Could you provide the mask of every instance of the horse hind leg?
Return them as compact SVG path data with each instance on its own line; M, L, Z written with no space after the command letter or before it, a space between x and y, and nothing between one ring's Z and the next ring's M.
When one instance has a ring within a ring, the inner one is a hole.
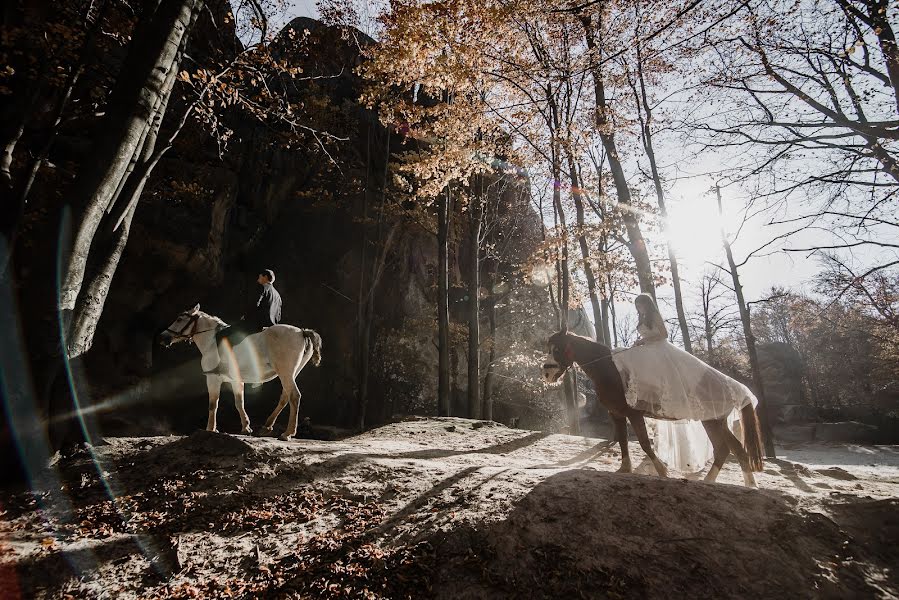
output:
M744 486L752 488L758 488L751 467L749 457L746 451L743 447L741 443L725 425L724 429L724 438L730 449L737 457L742 469L744 481Z
M668 477L667 468L655 454L652 448L646 428L644 417L640 414L634 415L628 417L635 431L642 449L650 459L654 465L659 476L664 477Z
M622 473L632 473L632 466L629 452L627 434L627 421L626 417L612 416L615 428L615 434L621 450L622 462L620 467L617 472Z
M296 433L298 424L298 412L301 395L295 381L291 378L281 377L282 385L290 407L288 426L284 433L279 437L283 441L290 441Z
M279 401L275 408L268 418L263 426L259 431L260 435L265 436L270 435L274 424L280 414L287 405L288 403L288 396L286 391L282 391Z
M708 435L713 447L714 453L713 463L708 473L704 479L707 482L715 482L720 471L727 458L730 453L730 448L724 436L724 432L726 428L726 423L722 421L703 421L702 423Z

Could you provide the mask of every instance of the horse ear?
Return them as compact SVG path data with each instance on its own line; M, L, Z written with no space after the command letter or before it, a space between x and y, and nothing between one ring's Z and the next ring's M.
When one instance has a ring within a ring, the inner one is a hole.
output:
M198 303L192 308L191 312L192 314L196 314L200 309L200 304Z

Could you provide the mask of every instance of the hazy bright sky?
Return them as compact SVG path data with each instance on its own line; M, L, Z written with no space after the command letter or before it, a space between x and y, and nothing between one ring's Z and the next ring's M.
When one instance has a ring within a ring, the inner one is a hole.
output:
M673 161L669 158L684 149L676 148L657 148L660 154L668 158L664 174L669 180L678 177L667 194L669 217L669 234L675 246L681 265L684 292L689 311L696 303L698 283L704 271L713 268L707 263L726 264L720 238L715 195L711 190L714 180L707 176L689 176L690 172L697 173L713 171L721 167L714 157L705 157L700 164L691 163L690 157L684 157L683 161ZM774 285L810 290L812 281L820 266L818 259L801 253L776 252L770 255L754 258L741 268L740 274L747 300L760 299ZM786 229L765 225L768 216L757 217L743 226L738 238L734 240L732 234L737 231L742 220L745 203L745 191L734 188L724 188L723 195L725 212L724 227L731 235L735 257L738 263L749 253ZM319 17L314 0L288 0L288 6L283 22L297 16ZM823 241L826 236L821 233L808 233L803 236L792 238L789 242L781 241L770 247L768 252ZM673 292L669 285L657 290L663 314L669 318L674 317ZM274 22L270 25L275 30L283 24ZM672 167L676 162L679 172Z

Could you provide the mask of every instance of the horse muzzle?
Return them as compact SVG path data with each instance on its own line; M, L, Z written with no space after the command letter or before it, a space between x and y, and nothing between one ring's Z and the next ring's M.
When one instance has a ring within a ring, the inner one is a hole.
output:
M545 363L542 368L542 377L544 381L549 384L557 383L564 371L557 363Z

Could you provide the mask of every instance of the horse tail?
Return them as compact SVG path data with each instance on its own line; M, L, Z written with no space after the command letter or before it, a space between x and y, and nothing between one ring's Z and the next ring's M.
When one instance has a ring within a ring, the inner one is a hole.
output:
M747 404L742 410L741 422L743 430L743 445L748 455L751 471L760 472L763 470L762 440L760 423L755 409L751 404Z
M313 354L311 360L314 366L319 367L321 360L321 356L322 340L319 334L313 330L309 329L303 329L302 332L304 336L306 346L312 345Z

